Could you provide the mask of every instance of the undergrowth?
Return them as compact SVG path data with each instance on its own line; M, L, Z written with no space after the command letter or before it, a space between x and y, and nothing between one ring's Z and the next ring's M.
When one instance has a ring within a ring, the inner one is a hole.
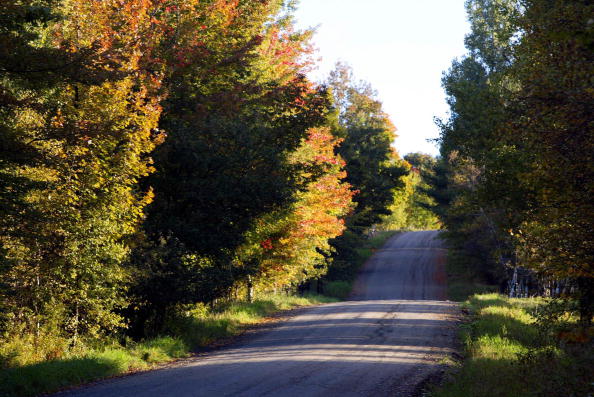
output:
M266 317L276 312L302 306L332 302L336 299L315 295L303 296L265 295L251 303L243 302L227 303L211 309L199 305L180 314L168 322L166 329L167 335L138 342L128 340L118 341L88 341L81 343L75 348L69 347L66 341L53 333L48 332L35 336L26 334L9 338L0 345L0 397L31 396L55 391L68 387L82 384L95 380L146 369L177 359L190 356L192 352L208 346L222 339L238 335L248 326L260 322Z

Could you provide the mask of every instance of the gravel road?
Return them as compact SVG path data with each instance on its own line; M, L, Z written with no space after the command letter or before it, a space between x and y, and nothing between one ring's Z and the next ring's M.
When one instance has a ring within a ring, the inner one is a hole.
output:
M411 396L417 392L419 384L441 369L440 360L451 353L455 335L456 305L445 300L445 252L435 231L403 233L394 237L368 261L355 285L351 301L313 307L267 331L260 332L235 345L188 361L183 365L98 383L90 387L60 394L67 397L257 396Z

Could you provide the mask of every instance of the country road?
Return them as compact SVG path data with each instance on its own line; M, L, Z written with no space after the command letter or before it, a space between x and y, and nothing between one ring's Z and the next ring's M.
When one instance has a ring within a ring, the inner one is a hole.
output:
M445 253L435 231L405 233L394 237L368 261L355 285L352 300L313 307L269 330L258 333L237 344L191 360L182 365L99 383L93 386L61 394L70 397L258 396L413 396L420 383L439 370L441 359L451 353L455 333L456 305L445 300Z

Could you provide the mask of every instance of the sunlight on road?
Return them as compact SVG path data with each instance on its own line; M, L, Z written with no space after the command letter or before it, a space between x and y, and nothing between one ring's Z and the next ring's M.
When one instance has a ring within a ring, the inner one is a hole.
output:
M330 395L351 396L383 396L388 395L409 396L422 381L439 370L443 358L451 354L456 330L457 304L440 299L446 294L442 278L435 276L442 271L444 252L435 232L415 232L403 234L390 240L383 249L378 251L365 266L357 283L353 300L314 307L265 332L247 338L244 342L167 369L106 384L74 396L99 397L110 395L126 397L144 396L159 397L174 390L177 396L326 396Z

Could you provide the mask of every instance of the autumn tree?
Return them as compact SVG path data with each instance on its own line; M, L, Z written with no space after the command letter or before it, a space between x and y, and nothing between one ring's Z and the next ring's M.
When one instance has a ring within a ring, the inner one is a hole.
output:
M159 103L161 79L147 69L154 44L159 38L153 27L150 1L130 1L123 5L118 1L93 2L65 0L61 1L7 1L0 8L2 55L0 61L2 108L0 173L2 177L2 233L0 239L4 264L2 296L13 325L21 324L29 331L40 332L47 320L58 324L75 339L81 333L93 334L123 325L123 319L113 311L123 305L127 273L122 265L129 251L126 239L135 232L142 215L142 209L152 198L152 192L138 189L138 179L151 173L151 160L148 155L161 138L156 129L161 109Z
M328 127L310 129L297 150L290 155L289 162L299 169L298 183L301 187L295 193L295 199L292 205L279 211L267 214L256 222L254 227L248 234L246 244L239 249L239 258L245 263L254 258L257 266L253 281L262 290L280 290L284 288L293 288L308 281L317 279L326 274L328 264L326 258L331 252L330 240L342 234L345 229L344 217L353 209L352 197L354 193L345 181L344 161L334 153L335 148L340 144L340 140L332 136Z
M407 173L392 145L396 137L396 129L383 109L380 101L376 99L376 94L368 83L354 81L350 67L339 63L330 75L328 84L333 90L338 116L338 121L333 134L344 139L337 151L346 160L347 181L359 192L355 198L357 205L355 212L349 219L350 229L360 232L380 221L380 215L389 213L387 207L393 200L392 193L400 184L399 178Z
M259 263L238 260L237 250L246 242L247 234L258 221L292 208L301 187L298 180L301 170L288 160L302 142L310 128L321 126L326 122L330 98L323 88L316 87L305 78L311 32L294 30L291 4L282 1L260 2L239 2L215 1L192 8L198 15L181 19L187 22L164 48L164 53L184 41L196 43L196 51L170 56L173 72L166 78L169 90L159 128L167 132L167 140L154 154L156 173L144 182L155 189L155 200L149 208L145 224L146 244L139 248L135 262L140 271L135 292L141 308L137 323L141 323L147 318L162 318L161 313L180 304L212 301L227 294L233 285L256 273ZM176 286L164 292L155 291L155 286L166 284ZM175 12L184 15L181 2ZM161 252L170 259L163 262Z

